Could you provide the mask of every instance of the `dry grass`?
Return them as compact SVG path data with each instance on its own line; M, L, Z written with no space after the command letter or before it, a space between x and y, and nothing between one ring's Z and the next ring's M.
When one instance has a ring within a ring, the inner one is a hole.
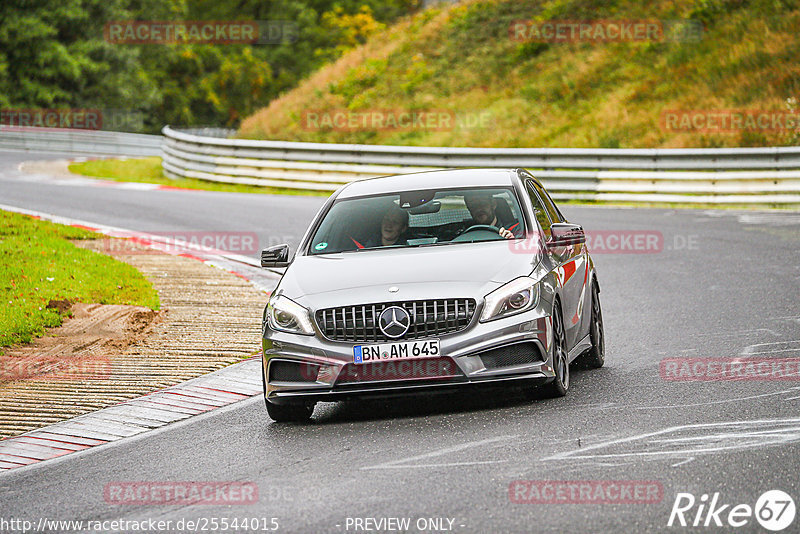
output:
M475 0L416 15L404 20L322 70L242 123L241 137L324 142L449 146L590 147L696 147L786 145L800 142L798 131L751 131L703 133L665 130L659 120L664 110L787 110L787 98L800 99L800 46L800 9L762 0L706 0L702 2L673 2L658 0L643 5L632 0L622 0L612 7L591 5L588 0ZM507 37L510 21L530 18L551 19L701 19L706 26L702 40L695 42L521 44ZM491 123L482 127L458 127L447 130L377 130L331 131L310 130L302 124L303 111L346 110L451 110L461 117L488 111Z

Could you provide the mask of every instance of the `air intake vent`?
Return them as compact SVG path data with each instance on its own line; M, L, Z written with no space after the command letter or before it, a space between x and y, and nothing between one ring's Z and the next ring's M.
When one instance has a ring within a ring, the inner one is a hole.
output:
M319 369L318 365L278 360L274 360L270 362L269 368L270 382L276 381L279 382L316 382Z
M541 354L536 344L532 343L518 343L506 346L490 350L479 354L484 365L488 369L507 367L532 363L542 361Z

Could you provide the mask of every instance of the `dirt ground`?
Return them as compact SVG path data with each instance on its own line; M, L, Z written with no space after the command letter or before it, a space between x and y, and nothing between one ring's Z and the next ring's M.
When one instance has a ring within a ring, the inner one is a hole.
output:
M62 326L49 329L45 336L34 339L32 343L7 349L0 356L0 384L20 380L86 378L110 372L110 356L121 352L145 337L156 323L163 321L163 312L137 306L74 303L63 300L51 302L48 307L58 308L62 313L70 310L73 316L65 318Z
M0 360L0 438L15 435L140 396L219 369L257 354L260 348L261 318L267 295L242 278L194 259L161 253L127 241L121 247L119 240L99 239L75 242L79 246L113 256L134 266L152 282L159 295L162 311L156 312L142 307L75 303L70 305L74 316L29 345L7 348ZM68 306L63 301L52 306Z

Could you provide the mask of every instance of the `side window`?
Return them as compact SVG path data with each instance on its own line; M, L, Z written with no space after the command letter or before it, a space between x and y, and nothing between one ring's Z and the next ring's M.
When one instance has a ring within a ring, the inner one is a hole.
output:
M531 181L527 181L527 191L534 209L535 216L545 235L545 239L549 240L551 233L551 221L544 206L533 188Z
M560 213L555 206L549 196L540 185L535 182L531 181L530 183L538 194L544 204L544 206L553 222L564 222L563 218Z

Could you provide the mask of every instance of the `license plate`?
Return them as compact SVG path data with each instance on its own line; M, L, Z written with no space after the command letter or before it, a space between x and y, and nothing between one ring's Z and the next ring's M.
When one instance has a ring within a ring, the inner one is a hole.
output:
M378 344L364 345L358 345L354 347L354 363L361 364L382 361L427 358L440 356L439 339L428 339L403 342L391 342Z

